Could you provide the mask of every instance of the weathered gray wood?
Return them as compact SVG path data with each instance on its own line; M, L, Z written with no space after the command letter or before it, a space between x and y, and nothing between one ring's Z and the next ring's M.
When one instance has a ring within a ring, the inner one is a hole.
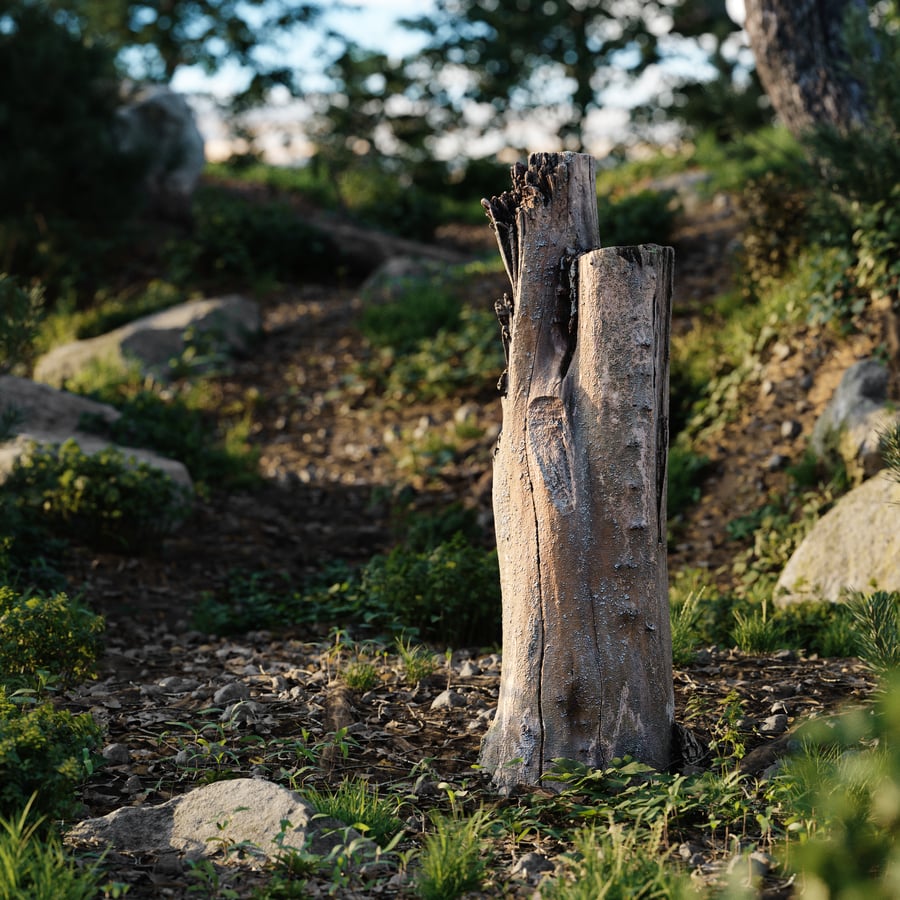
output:
M668 335L673 259L671 249L649 246L599 250L593 161L588 155L533 154L527 167L513 169L513 190L486 203L514 291L498 305L508 357L502 431L494 460L494 507L503 597L503 666L498 712L483 745L481 761L500 788L537 782L555 758L563 757L600 767L627 753L659 768L668 765L674 713L667 586L665 489L668 391Z

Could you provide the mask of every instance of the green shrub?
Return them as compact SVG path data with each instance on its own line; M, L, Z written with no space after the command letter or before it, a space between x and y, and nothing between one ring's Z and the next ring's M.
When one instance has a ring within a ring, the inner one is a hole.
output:
M405 289L399 290L392 301L385 304L373 304L365 306L360 321L360 327L363 334L374 346L381 348L391 348L398 356L414 350L422 340L432 338L443 329L452 330L460 320L461 305L455 293L435 279L423 280L416 279L409 282Z
M0 317L0 375L10 371L15 365L26 361L30 355L43 305L43 291L39 288L23 289L15 278L0 272L0 310L4 313Z
M811 720L795 736L802 746L801 752L786 760L771 786L770 797L776 801L787 836L781 853L787 869L801 875L807 894L844 900L861 897L885 900L898 896L900 864L900 687L894 674L878 697L874 708L858 709L832 718Z
M391 635L411 633L421 638L456 647L477 646L495 643L500 634L500 586L496 552L474 547L461 534L423 553L400 545L385 556L374 556L357 575L304 598L318 610L317 615L326 621L353 622L375 633Z
M0 165L0 268L19 275L38 276L53 297L68 287L85 285L97 277L106 251L119 239L122 224L138 206L145 160L124 155L116 146L116 110L119 104L118 79L112 55L102 41L89 40L69 26L44 3L20 2L3 5L4 28L0 31L0 126L3 132Z
M173 241L163 250L162 261L168 266L170 281L182 286L239 282L251 284L261 281L332 281L347 269L347 262L329 236L304 221L298 212L285 203L252 201L218 188L203 188L197 192L194 202L194 227L190 236Z
M669 448L668 461L667 511L670 522L676 520L692 506L700 500L702 480L710 466L708 457L694 452L685 441L677 441Z
M405 236L423 240L431 237L442 218L442 205L439 199L422 190L406 176L386 171L375 165L356 165L340 172L337 177L337 185L343 206L357 218L372 225Z
M900 421L882 433L880 441L880 449L887 472L895 480L900 481Z
M144 463L131 465L120 451L110 447L92 456L85 454L74 440L70 439L58 447L42 447L35 444L18 460L4 486L24 517L50 531L97 547L134 550L156 545L167 531L185 515L188 507L185 492L163 473Z
M98 863L83 865L68 856L56 834L52 832L46 833L44 818L33 816L32 804L30 800L22 810L12 813L9 818L0 818L0 899L5 900L16 900L20 898L31 900L92 900L98 896L100 876Z
M11 816L21 811L35 794L33 809L54 819L71 813L74 800L74 790L90 771L92 752L100 746L102 735L99 728L88 714L73 715L48 703L32 706L16 703L0 685L0 816Z
M23 681L33 681L43 669L66 684L90 676L101 647L100 634L103 629L103 619L63 592L52 596L34 595L20 595L7 585L0 588L0 683L8 684Z
M656 191L644 190L611 200L601 196L598 209L600 238L604 246L622 246L652 243L667 244L678 212L674 191Z
M489 311L466 306L459 310L457 325L452 328L443 328L431 337L420 339L410 352L400 354L392 347L383 350L358 369L358 374L374 385L384 398L396 402L426 402L453 396L495 394L495 386L504 366L503 350L495 317Z
M110 384L102 390L91 392L94 397L117 407L122 415L112 424L101 418L84 418L80 424L88 430L102 434L120 445L150 448L164 456L181 461L188 469L196 486L239 487L254 483L257 477L258 454L242 442L228 442L219 432L221 428L212 414L191 404L184 396L168 392L164 395L157 389L132 391L129 384Z
M769 171L747 183L741 192L740 201L745 216L741 231L740 265L745 276L756 289L766 286L769 281L779 278L788 271L799 253L808 244L808 190L799 184L796 176L782 171Z
M573 837L574 853L569 856L564 874L548 883L539 895L547 900L630 900L641 897L665 898L679 900L697 896L691 885L689 878L666 864L666 855L662 850L662 822L655 828L631 827L615 824L604 827L593 826L579 830Z
M219 594L205 592L193 610L192 621L194 627L208 633L220 635L240 633L263 628L280 627L314 621L314 614L302 602L283 578L269 572L234 572L229 575L224 588Z

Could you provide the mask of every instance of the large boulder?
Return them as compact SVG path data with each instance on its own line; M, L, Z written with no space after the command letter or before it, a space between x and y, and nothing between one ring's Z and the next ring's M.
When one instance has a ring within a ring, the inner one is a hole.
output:
M171 373L171 361L180 359L192 341L207 352L220 353L245 353L262 328L258 304L240 295L191 301L133 321L98 337L77 341L56 347L37 361L34 371L35 380L59 387L88 366L95 363L124 367L130 363L137 363L145 374L164 379Z
M881 436L887 428L900 419L900 415L888 407L888 370L884 365L872 358L855 363L846 371L826 408L814 426L810 446L818 458L825 459L836 453L844 463L851 478L858 482L871 476L883 466L879 445Z
M841 498L835 506L819 520L791 557L778 580L775 592L775 603L782 604L804 600L838 601L847 590L869 591L875 589L900 592L900 484L886 473L881 472Z
M295 792L261 779L242 778L215 782L156 806L132 806L120 808L103 817L81 821L68 832L66 839L69 844L99 846L136 854L162 855L174 851L190 860L214 855L221 848L240 844L243 850L260 858L276 856L282 849L306 850L319 855L326 855L333 849L359 837L358 833L329 818L317 816L315 809Z
M91 455L109 447L111 442L83 430L80 425L83 416L95 416L110 424L120 417L120 413L111 406L11 375L0 376L0 412L12 411L15 415L11 439L0 443L0 484L33 442L43 445L61 444L70 438L75 440L85 454ZM143 448L119 447L124 456L149 465L162 471L176 483L192 490L192 480L184 464Z
M193 195L205 164L204 141L196 123L193 111L183 96L164 86L151 86L136 91L118 111L118 145L123 152L142 155L147 167L144 187L147 201L154 212L175 220L189 220Z

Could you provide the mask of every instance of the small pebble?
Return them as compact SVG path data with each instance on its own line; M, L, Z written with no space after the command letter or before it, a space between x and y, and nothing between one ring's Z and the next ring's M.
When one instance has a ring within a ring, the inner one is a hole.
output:
M784 733L787 729L788 725L788 718L784 713L770 716L764 720L759 730L761 734L765 734L776 735Z
M781 423L780 431L783 439L792 440L801 434L802 427L798 421L794 420L787 420Z
M465 698L457 692L450 690L445 690L436 696L432 702L430 708L434 710L465 706L466 702Z
M124 787L127 792L132 795L139 793L143 790L143 786L140 777L136 775L131 775L126 781Z
M459 673L460 677L466 678L481 675L482 671L477 664L470 660L466 660L460 668Z
M545 856L536 852L529 852L520 857L509 869L509 875L513 878L523 878L533 884L540 880L541 874L555 869L553 863Z
M784 467L789 461L788 457L778 453L774 453L765 461L765 468L769 471L775 471Z

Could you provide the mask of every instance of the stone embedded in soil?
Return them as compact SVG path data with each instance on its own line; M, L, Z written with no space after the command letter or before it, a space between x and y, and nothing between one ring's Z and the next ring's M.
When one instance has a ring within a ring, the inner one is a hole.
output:
M122 807L103 817L85 820L75 825L67 835L67 842L75 845L98 844L134 854L165 854L176 851L190 859L212 856L225 846L244 845L251 854L264 858L277 855L285 848L305 849L324 856L335 848L360 837L357 833L332 819L318 816L315 809L295 792L261 779L242 778L212 783L157 806Z
M800 435L802 428L801 424L795 420L785 420L781 425L780 430L781 436L786 440L792 440Z
M217 705L222 705L249 698L250 694L250 689L244 682L233 682L218 689L213 696L213 702Z
M431 709L436 710L464 706L466 705L466 699L460 693L450 690L445 690L435 697L431 704Z
M789 720L787 716L783 714L776 714L766 718L760 727L759 732L763 734L778 735L784 733L787 729Z
M126 765L131 762L131 753L128 747L121 743L113 743L103 748L101 755L106 761L112 765Z

